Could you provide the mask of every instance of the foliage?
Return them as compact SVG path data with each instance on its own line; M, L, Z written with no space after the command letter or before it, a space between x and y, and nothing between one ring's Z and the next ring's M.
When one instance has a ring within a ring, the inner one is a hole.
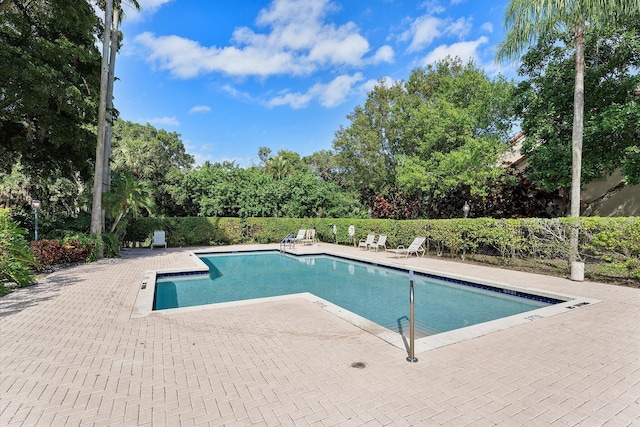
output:
M149 182L136 179L132 174L121 174L116 176L111 192L105 194L105 205L111 212L115 219L110 230L111 234L115 231L121 219L130 212L137 218L141 210L145 211L150 215L154 207L154 203L151 186Z
M131 221L128 225L125 236L125 245L140 243L145 246L149 246L154 230L165 230L168 247L204 245L233 244L243 242L243 227L239 218L207 218L203 217L159 218L148 218L142 217Z
M171 169L187 170L191 168L194 162L193 156L186 153L184 145L180 139L180 135L175 132L168 132L163 129L157 129L149 124L143 125L119 119L113 125L113 143L112 166L114 172L129 172L139 178L152 181L160 179Z
M420 202L420 200L414 199L406 194L401 190L397 188L392 188L387 191L387 196L381 194L373 196L372 200L371 213L372 218L407 219L415 219L421 216L424 212L425 208Z
M387 247L407 246L416 236L427 236L425 246L429 254L457 258L483 260L488 256L498 259L501 264L516 265L523 260L534 263L539 273L546 265L565 266L560 272L566 274L571 251L570 229L577 226L580 231L580 257L586 262L587 276L604 279L608 277L620 281L637 281L640 275L640 218L602 218L594 217L545 219L541 218L511 219L474 218L446 220L409 220L338 218L140 218L130 223L127 231L128 241L149 245L154 230L162 229L167 231L169 246L213 245L245 243L278 243L289 233L295 234L300 229L315 229L318 241L335 242L331 226L336 225L335 243L351 246L371 233L388 235ZM352 224L355 229L354 239L350 240L348 229Z
M113 126L113 140L112 169L115 174L125 175L130 174L142 181L154 182L154 200L159 212L171 215L182 215L186 213L176 208L176 201L173 196L180 198L186 196L182 192L179 184L182 178L183 172L190 170L194 162L193 156L187 153L178 133L157 129L150 124L142 125L118 119Z
M339 179L344 187L357 191L363 200L373 192L384 192L395 185L395 150L391 147L388 135L392 108L403 95L404 89L400 81L388 86L387 81L380 81L368 95L364 106L357 106L353 112L346 117L350 122L349 127L342 127L336 132L333 144L336 155Z
M359 192L361 200L378 211L389 211L381 215L399 217L401 209L414 216L417 207L386 207L383 200L397 199L398 190L405 194L406 198L419 201L423 205L437 203L438 198L464 187L475 196L485 196L491 185L503 172L497 156L507 149L513 116L512 83L501 77L492 79L471 62L464 64L458 59L447 58L424 68L414 69L406 82L397 82L391 85L382 80L369 94L364 106L359 106L347 117L351 123L337 132L333 144L338 173L326 174L331 177L338 176L342 186Z
M19 162L28 170L39 176L47 176L53 171L64 170L66 176L79 171L86 178L90 172L90 165L87 161L87 154L95 151L95 135L88 126L95 123L99 81L100 55L94 42L98 31L98 20L90 4L85 0L42 0L36 1L12 0L0 15L0 108L0 169L9 172L14 164Z
M32 285L35 281L33 269L38 267L38 263L31 253L27 240L25 239L26 231L20 227L16 222L11 219L9 210L0 208L0 283L11 282L15 282L21 287ZM0 288L0 294L5 292L4 284Z
M394 107L391 120L391 145L395 147L399 156L398 181L401 187L409 191L420 191L436 197L462 186L468 187L473 195L483 195L487 193L489 186L502 172L497 156L506 150L513 115L512 106L512 94L513 83L502 78L491 79L472 62L464 64L458 59L447 58L423 69L414 70L405 85L406 95Z
M611 173L621 165L629 183L637 182L640 177L640 171L636 165L640 163L640 133L638 125L640 121L640 101L634 92L640 85L640 77L637 72L640 62L640 15L616 25L607 25L585 37L585 70L584 79L585 107L582 167L582 184ZM571 182L571 149L573 106L574 51L571 47L571 34L553 33L542 39L524 55L519 74L526 78L517 87L518 112L523 118L522 128L527 137L523 150L529 161L528 177L543 188L555 190L569 187ZM554 43L560 39L565 43Z
M84 262L88 259L94 248L94 245L83 245L77 240L60 241L54 240L41 239L36 242L31 242L31 248L36 258L42 266L49 266Z
M217 164L206 163L185 173L181 182L174 186L172 197L184 212L189 216L250 217L304 217L327 216L348 216L361 213L359 204L333 183L323 181L309 171L295 170L285 175L272 176L259 167L241 168L229 163Z

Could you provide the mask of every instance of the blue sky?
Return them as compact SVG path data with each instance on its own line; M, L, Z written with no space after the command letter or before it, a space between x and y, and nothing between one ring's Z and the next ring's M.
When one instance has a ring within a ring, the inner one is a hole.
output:
M269 146L274 154L283 149L295 151L304 156L323 149L331 149L335 131L350 124L346 116L365 101L367 92L381 79L387 81L406 80L413 69L450 55L471 58L491 76L500 73L512 77L514 69L501 67L494 62L496 45L502 40L504 10L508 1L446 0L421 1L385 0L138 0L142 8L140 13L124 5L126 15L122 28L126 39L116 62L115 104L124 119L179 133L187 151L196 157L196 163L230 161L245 167L258 162L258 147Z

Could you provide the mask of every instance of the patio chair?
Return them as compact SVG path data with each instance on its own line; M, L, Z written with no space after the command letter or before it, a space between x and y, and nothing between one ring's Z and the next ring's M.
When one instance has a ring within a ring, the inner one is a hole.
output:
M300 229L298 232L298 233L294 239L293 240L294 245L299 242L303 242L303 241L306 237L306 229Z
M388 251L394 253L396 258L401 254L405 254L405 258L408 258L409 255L414 253L417 257L419 253L422 258L425 254L425 250L422 246L426 239L426 237L416 237L412 243L406 248L402 245L395 249L389 249Z
M371 244L369 248L370 250L375 248L376 252L377 252L379 248L383 248L386 252L387 248L386 247L386 242L387 236L385 235L380 235L377 241Z
M314 242L315 244L315 229L307 229L306 232L305 236L302 240L302 243L312 245Z
M370 247L374 242L375 238L375 234L369 234L366 239L367 240L360 240L358 246L360 248L364 248L364 250L368 250Z
M154 232L153 239L151 245L151 249L153 249L155 245L156 246L163 246L167 248L166 238L165 233L166 232L161 230L157 230L155 231Z

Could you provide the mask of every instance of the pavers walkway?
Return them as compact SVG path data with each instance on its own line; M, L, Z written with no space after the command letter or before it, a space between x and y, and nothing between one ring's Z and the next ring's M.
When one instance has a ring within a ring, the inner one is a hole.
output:
M419 363L406 363L406 352L385 342L304 299L299 299L161 315L132 319L131 313L145 270L192 266L188 249L153 250L129 250L124 258L70 268L52 274L33 287L19 290L0 300L0 426L101 425L187 426L192 425L258 426L303 425L331 426L514 425L640 425L640 290L636 289L515 272L441 260L411 258L400 263L603 300L598 303L463 342L417 354ZM318 247L376 259L389 258L385 253L365 253L356 249L323 244Z

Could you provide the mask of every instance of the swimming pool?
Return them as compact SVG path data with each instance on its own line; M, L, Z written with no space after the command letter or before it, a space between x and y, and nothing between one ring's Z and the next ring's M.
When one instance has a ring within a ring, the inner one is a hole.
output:
M310 293L393 332L401 333L409 327L408 276L406 271L324 255L300 256L270 252L266 253L200 254L200 259L208 266L209 274L182 274L172 273L157 275L153 310L161 310L303 293ZM414 276L416 333L420 337L434 335L562 303L566 300L478 284L460 280L439 278L431 275L418 273Z

